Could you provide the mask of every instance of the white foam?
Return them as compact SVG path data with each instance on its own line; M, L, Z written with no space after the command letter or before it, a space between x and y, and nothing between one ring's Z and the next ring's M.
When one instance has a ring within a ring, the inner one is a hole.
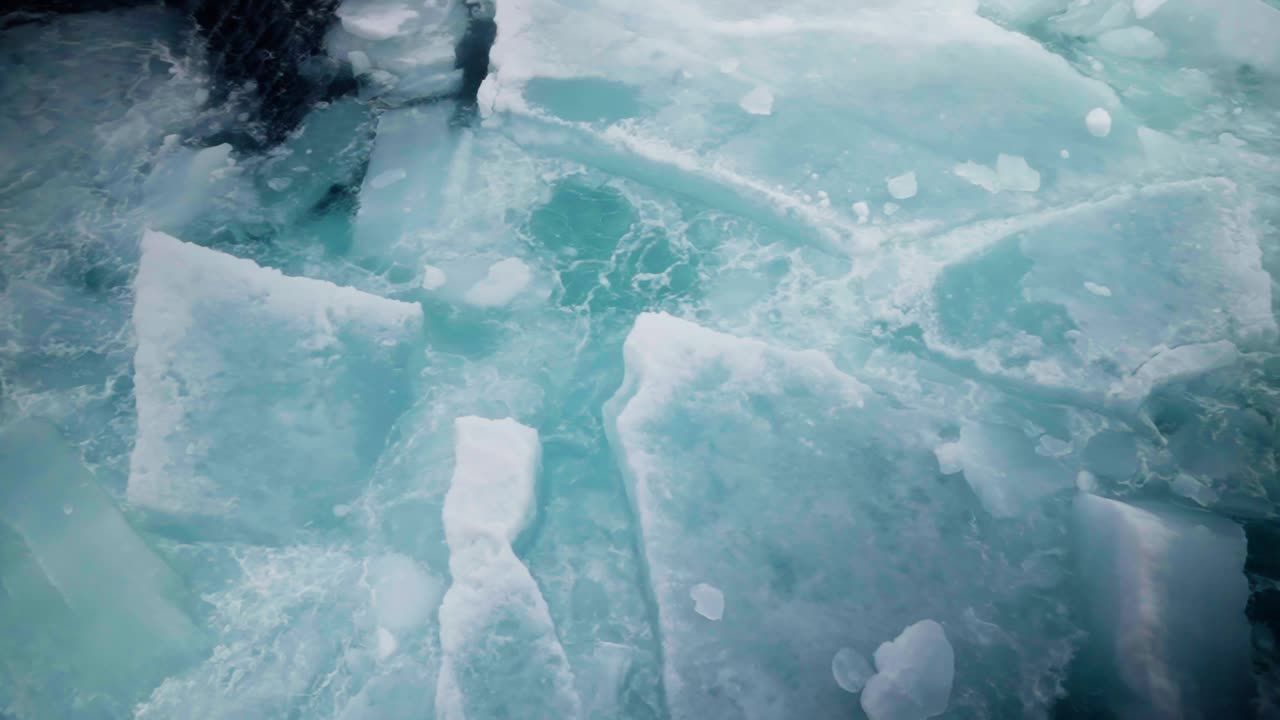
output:
M861 706L871 720L920 720L942 714L948 706L954 678L954 652L942 627L936 621L925 619L905 628L897 638L880 646L875 653L876 674L867 681L861 695Z
M486 276L473 285L464 296L464 300L471 304L484 307L499 307L509 303L526 288L532 279L532 272L528 265L518 258L507 258L494 263L489 267Z

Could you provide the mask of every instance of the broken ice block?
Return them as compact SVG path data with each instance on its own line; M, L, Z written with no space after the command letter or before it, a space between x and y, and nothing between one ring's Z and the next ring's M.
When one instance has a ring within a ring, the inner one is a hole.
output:
M447 719L512 717L557 719L579 717L581 706L565 654L538 586L511 546L535 513L535 484L542 450L536 431L511 419L494 420L466 416L456 420L455 468L443 512L452 583L438 611L443 658L437 689L436 716Z
M406 402L408 353L420 330L422 315L418 305L389 300L323 281L288 276L256 264L148 230L143 239L133 315L137 344L134 366L139 431L131 459L128 500L141 507L190 519L209 518L268 536L278 536L307 525L336 522L331 508L360 494L359 479L381 452L388 428Z

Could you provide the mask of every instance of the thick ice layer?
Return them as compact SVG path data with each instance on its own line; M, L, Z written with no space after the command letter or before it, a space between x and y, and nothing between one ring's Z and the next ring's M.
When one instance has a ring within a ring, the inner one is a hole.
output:
M20 717L115 717L170 673L200 658L206 639L188 615L195 602L173 570L136 533L55 427L32 419L7 426L0 435L0 586L3 590L0 621L0 704Z
M443 658L436 698L437 717L454 720L500 717L569 718L580 716L581 707L568 664L540 590L511 546L535 513L535 487L541 452L537 432L509 418L498 420L462 416L455 422L455 472L444 505L444 530L450 553L449 566L453 581L438 611Z
M332 507L360 494L359 479L382 449L385 432L404 404L406 362L422 322L421 308L312 279L288 277L278 271L149 231L142 240L142 257L135 281L134 327L138 344L133 366L139 430L131 461L128 498L135 505L184 518L212 518L265 535L286 534L312 524L333 523Z
M1094 623L1093 648L1114 670L1114 685L1108 688L1112 709L1122 717L1245 717L1251 714L1248 703L1253 692L1250 668L1250 630L1244 612L1249 590L1243 571L1246 548L1245 535L1237 524L1223 518L1166 507L1132 505L1091 495L1081 495L1075 503L1076 531L1080 561Z
M883 641L924 616L946 624L957 654L966 658L955 679L973 713L981 714L992 696L1022 698L1028 713L1040 712L1051 698L1037 697L1033 687L1052 684L1071 649L1068 627L1028 619L1012 608L1029 601L1028 588L1055 584L1053 563L1030 548L1054 542L1050 525L1018 532L1014 549L985 520L964 530L982 508L963 482L942 480L932 451L942 427L924 413L915 413L841 372L821 353L792 351L715 332L666 315L643 314L624 343L626 379L607 409L612 443L627 476L663 640L665 687L671 717L824 717L854 712L859 699L843 690L833 676L832 658L845 647L868 655ZM1016 647L1021 660L1012 668L1003 652ZM1045 619L1062 611L1050 604ZM904 592L902 588L931 588L926 592ZM1034 514L1034 501L1021 511Z

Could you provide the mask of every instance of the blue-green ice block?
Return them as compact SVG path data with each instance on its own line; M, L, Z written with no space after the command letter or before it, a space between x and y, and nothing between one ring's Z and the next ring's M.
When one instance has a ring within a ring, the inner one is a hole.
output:
M188 615L194 604L181 579L133 528L55 427L37 419L12 425L0 434L0 651L0 705L17 710L22 717L115 718L170 673L198 659L206 649L204 637Z

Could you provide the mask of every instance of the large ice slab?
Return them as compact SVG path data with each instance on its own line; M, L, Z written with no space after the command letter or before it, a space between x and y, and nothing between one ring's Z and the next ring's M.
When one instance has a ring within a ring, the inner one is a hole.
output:
M994 697L1018 697L1027 713L1042 712L1053 697L1038 688L1052 688L1073 646L1061 606L1051 599L1035 622L1014 609L1056 582L1053 558L1042 551L1056 545L1054 523L1043 518L1031 527L985 521L980 501L960 479L945 479L933 454L944 428L929 416L873 391L817 352L789 350L713 331L667 315L643 314L624 344L626 379L606 409L610 438L627 479L662 636L666 695L671 717L825 717L856 711L858 698L842 690L833 677L832 658L845 647L866 655L922 617L935 618L955 647L957 691L976 715L989 711ZM1020 510L1034 516L1036 502ZM1006 651L1020 658L1011 668Z
M0 436L0 592L0 704L19 717L117 717L168 674L200 658L206 640L189 615L195 603L181 579L137 534L56 428L36 419L9 425Z
M582 711L568 664L542 594L511 546L535 513L535 487L541 451L536 431L511 419L493 420L470 416L456 419L455 471L444 505L444 527L450 554L449 565L453 580L440 607L439 620L443 658L436 698L437 716L451 720L499 717L574 718Z
M1021 158L1040 173L1035 188L1055 189L1063 165L1059 145L1043 142L1047 136L1070 146L1074 165L1062 175L1094 171L1136 151L1133 124L1114 92L1029 38L976 15L977 2L870 2L851 6L807 1L782 8L759 2L701 4L604 2L588 8L555 0L497 3L498 34L479 101L489 126L498 127L524 144L698 198L705 203L844 251L864 250L884 240L884 230L862 227L854 203L869 201L879 223L899 208L902 217L953 217L968 214L985 192L953 172L968 162L991 163L1001 155ZM1095 106L1110 109L1117 130L1106 140L1088 134L1082 118ZM1003 196L983 202L990 207L1017 207L1021 200ZM920 112L918 98L924 93L937 103L938 112ZM914 177L913 191L890 180Z
M1246 549L1245 535L1238 525L1221 517L1153 505L1133 505L1092 495L1081 495L1075 502L1076 530L1081 567L1092 610L1095 651L1114 668L1115 684L1108 688L1113 709L1122 717L1142 718L1203 717L1245 717L1251 715L1250 628L1244 612L1250 589L1243 572Z
M386 431L406 401L408 353L420 329L423 314L417 305L389 300L323 281L285 276L278 271L150 231L143 238L133 317L138 346L133 365L139 430L131 461L127 498L138 506L188 519L209 518L273 537L313 523L333 522L332 507L360 494L359 479L381 451Z

